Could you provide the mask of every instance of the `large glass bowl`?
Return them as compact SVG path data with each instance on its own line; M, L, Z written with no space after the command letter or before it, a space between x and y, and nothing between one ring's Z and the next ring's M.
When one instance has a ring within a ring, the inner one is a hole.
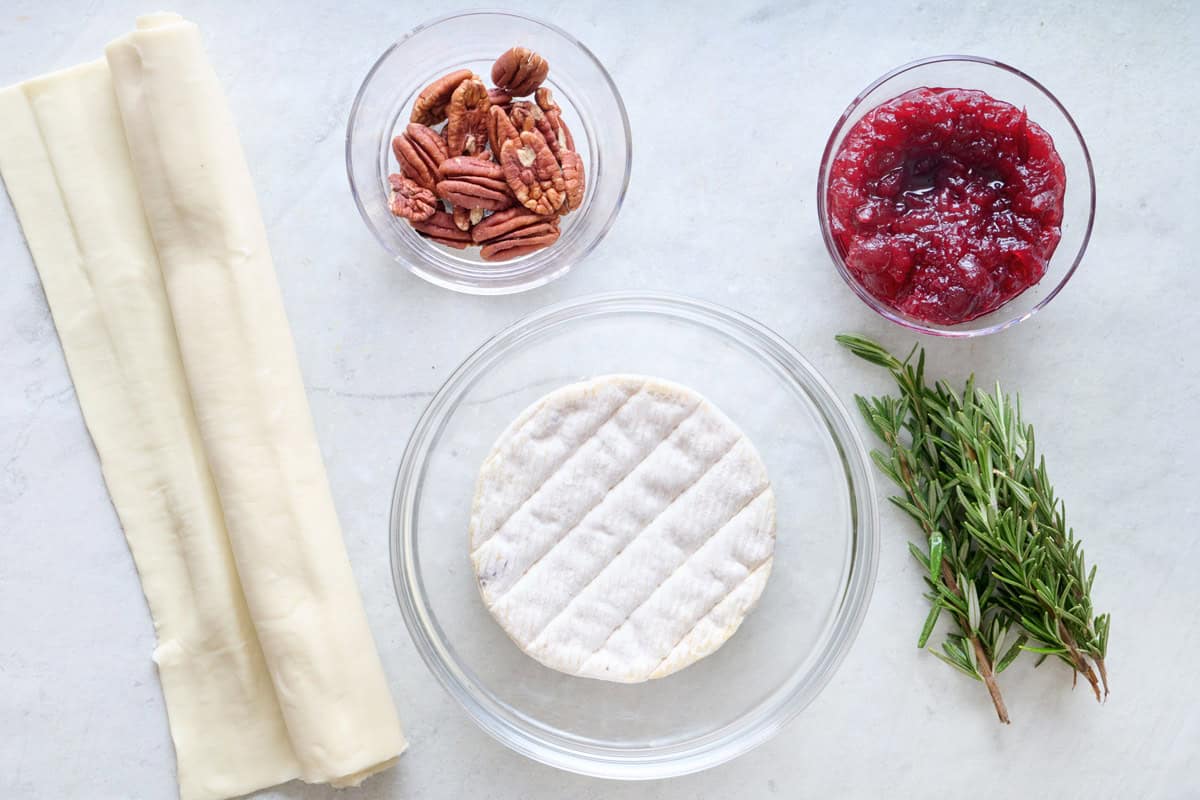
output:
M827 142L819 169L817 196L819 223L829 253L842 278L867 305L889 320L922 333L951 337L971 337L998 332L1021 322L1047 305L1064 288L1084 256L1092 231L1095 208L1095 180L1090 154L1082 135L1068 111L1046 87L1018 69L991 59L965 55L941 55L915 61L897 68L874 81L855 98L837 122ZM1030 118L1049 133L1065 166L1066 184L1061 239L1040 281L993 312L970 321L954 325L942 325L913 318L892 308L873 296L848 269L831 230L827 205L828 183L834 159L846 135L863 116L881 104L918 87L977 89L1027 111Z
M393 259L429 282L458 291L476 294L509 294L536 288L564 274L596 246L614 222L628 187L631 164L631 133L623 101L612 79L596 57L570 34L546 22L513 13L476 11L451 15L422 24L386 50L368 73L354 101L346 133L346 164L353 197L367 227ZM491 66L499 55L515 45L527 46L547 58L550 70L544 85L552 89L585 167L585 194L580 208L562 218L560 239L543 250L505 262L485 262L476 248L453 250L421 237L406 220L395 217L388 209L388 174L399 171L391 151L391 140L406 128L416 94L437 78L461 68L473 69L491 87Z
M846 654L863 618L874 581L878 553L877 514L868 463L848 414L816 371L784 340L753 320L718 306L666 294L606 294L545 308L501 332L470 356L438 391L415 427L398 472L390 521L392 569L401 610L418 651L440 682L484 730L519 753L562 769L606 778L651 779L690 773L722 763L769 739L816 697ZM468 520L478 467L505 426L535 399L559 386L605 373L643 373L692 386L722 409L753 441L767 465L779 508L774 567L760 602L734 636L716 653L669 677L629 686L554 672L520 651L493 619L480 598L468 552Z

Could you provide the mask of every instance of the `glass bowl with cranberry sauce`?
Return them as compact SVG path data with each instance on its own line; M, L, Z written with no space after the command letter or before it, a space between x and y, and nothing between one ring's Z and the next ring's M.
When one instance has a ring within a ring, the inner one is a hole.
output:
M1070 114L1046 88L1020 70L987 58L946 54L916 61L887 73L862 91L842 114L827 142L818 177L818 216L824 240L838 271L859 297L883 317L920 332L951 337L971 337L1001 331L1033 315L1058 294L1078 267L1090 239L1095 209L1094 173L1086 143Z

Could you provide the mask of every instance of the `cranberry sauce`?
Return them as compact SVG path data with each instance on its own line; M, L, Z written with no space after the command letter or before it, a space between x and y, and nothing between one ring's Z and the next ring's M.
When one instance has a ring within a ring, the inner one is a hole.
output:
M1049 134L1028 118L1025 111L972 89L917 88L874 108L849 131L832 165L827 198L832 235L850 272L873 296L902 313L925 322L947 325L965 322L995 310L1040 280L1060 239L1066 171Z

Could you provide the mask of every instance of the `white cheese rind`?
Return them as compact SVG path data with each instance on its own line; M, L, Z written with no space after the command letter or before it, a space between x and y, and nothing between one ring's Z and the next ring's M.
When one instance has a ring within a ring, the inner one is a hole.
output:
M715 651L734 633L761 594L770 571L775 532L775 502L765 467L751 444L728 418L692 390L653 378L619 374L559 388L532 405L502 434L481 468L470 525L471 556L484 602L511 638L540 663L571 674L622 682L636 682L668 675Z

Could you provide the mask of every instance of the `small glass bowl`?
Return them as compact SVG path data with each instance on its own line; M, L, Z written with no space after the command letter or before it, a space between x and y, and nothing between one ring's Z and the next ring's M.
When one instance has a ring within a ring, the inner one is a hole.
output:
M873 587L878 557L878 517L868 459L846 411L817 372L784 339L747 317L709 303L661 294L604 294L545 308L502 331L469 357L434 396L411 436L397 476L390 521L392 572L402 613L417 650L438 680L485 731L520 754L568 771L614 779L659 779L702 770L736 757L770 738L814 699L839 665L859 629ZM553 389L592 376L614 373L648 373L692 387L720 407L752 440L767 465L778 504L777 542L772 573L759 603L733 637L717 652L670 676L640 684L617 684L554 672L520 651L483 606L468 553L468 523L478 469L498 435L529 404Z
M882 316L898 324L925 334L966 338L999 332L1028 318L1048 304L1066 284L1083 258L1093 227L1095 207L1095 181L1091 158L1081 132L1063 105L1038 81L1013 67L991 59L966 55L940 55L911 62L886 73L863 90L842 114L828 140L819 169L817 199L819 222L827 249L839 273L861 299ZM828 183L833 162L848 131L872 109L910 90L921 87L980 89L995 98L1026 109L1030 118L1049 133L1065 166L1066 184L1061 239L1040 281L993 312L970 321L950 326L923 321L903 314L874 297L849 271L830 228L827 205Z
M589 50L563 30L548 23L514 13L477 11L450 15L420 25L385 51L368 73L352 106L347 130L346 160L352 195L366 225L394 259L419 276L439 286L471 294L507 294L529 290L559 278L596 246L615 220L627 189L631 166L631 132L623 101L609 74ZM427 84L454 70L468 68L479 74L490 87L491 65L500 54L515 45L524 45L543 55L551 65L545 85L552 89L584 163L586 190L581 207L562 218L562 236L549 248L506 262L483 262L477 247L458 251L430 242L389 211L387 174L399 171L391 151L391 140L405 129L416 96Z

